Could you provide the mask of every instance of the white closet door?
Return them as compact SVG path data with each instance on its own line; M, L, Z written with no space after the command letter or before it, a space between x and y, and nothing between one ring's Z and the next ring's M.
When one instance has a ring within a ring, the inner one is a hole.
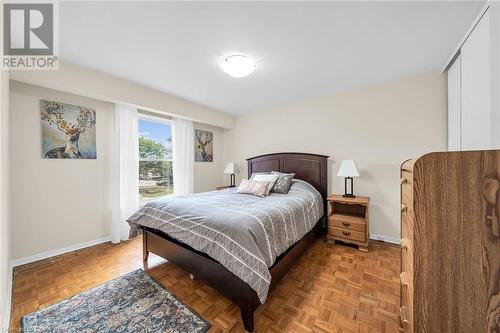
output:
M448 151L461 151L461 56L459 55L454 62L448 69L448 141Z
M492 147L490 97L490 27L489 12L487 11L476 26L463 45L461 49L461 56L462 114L462 150L488 149Z
M491 122L492 144L492 148L496 149L500 149L500 1L490 2L489 12L490 18L490 28L491 66L491 88L490 92L492 117Z

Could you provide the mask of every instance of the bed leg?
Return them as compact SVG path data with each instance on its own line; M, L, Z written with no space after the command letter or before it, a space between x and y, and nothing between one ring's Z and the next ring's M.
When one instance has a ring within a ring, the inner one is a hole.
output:
M254 309L252 306L248 305L246 306L242 306L241 309L241 315L244 327L246 332L253 332L254 330Z
M149 251L147 249L147 237L145 229L143 232L143 260L146 261L148 260Z

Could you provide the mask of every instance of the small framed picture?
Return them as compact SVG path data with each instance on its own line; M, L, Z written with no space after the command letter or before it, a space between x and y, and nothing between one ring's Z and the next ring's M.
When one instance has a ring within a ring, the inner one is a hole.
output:
M213 162L213 133L208 131L201 130L195 129L195 162Z

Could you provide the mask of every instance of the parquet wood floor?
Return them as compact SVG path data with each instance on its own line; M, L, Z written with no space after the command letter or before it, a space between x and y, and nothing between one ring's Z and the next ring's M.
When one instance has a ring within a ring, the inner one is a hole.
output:
M400 250L398 246L372 241L369 253L363 253L354 248L342 245L331 245L319 239L286 275L279 286L270 293L266 303L258 308L255 318L256 332L276 333L287 332L331 332L340 333L361 332L398 332ZM11 329L18 328L23 315L57 302L143 266L141 237L115 245L107 243L56 257L53 263L35 270L16 274L13 279L13 302L11 320ZM190 280L188 273L151 254L147 269L150 274L210 322L212 326L209 332L243 332L238 307L199 280Z

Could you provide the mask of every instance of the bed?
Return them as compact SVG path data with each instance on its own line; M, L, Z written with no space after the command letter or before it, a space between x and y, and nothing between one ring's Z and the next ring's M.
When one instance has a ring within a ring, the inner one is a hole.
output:
M146 261L150 252L162 257L200 279L217 290L240 307L242 320L246 331L252 332L254 328L254 312L260 303L264 303L268 292L275 286L298 258L324 229L326 223L327 165L327 156L301 153L278 153L259 156L248 159L248 174L273 171L296 174L296 179L288 194L274 195L264 198L234 193L235 189L213 192L168 200L151 204L140 210L129 219L133 232L141 230L143 237L143 256ZM281 217L273 219L265 206L273 207L273 212Z

